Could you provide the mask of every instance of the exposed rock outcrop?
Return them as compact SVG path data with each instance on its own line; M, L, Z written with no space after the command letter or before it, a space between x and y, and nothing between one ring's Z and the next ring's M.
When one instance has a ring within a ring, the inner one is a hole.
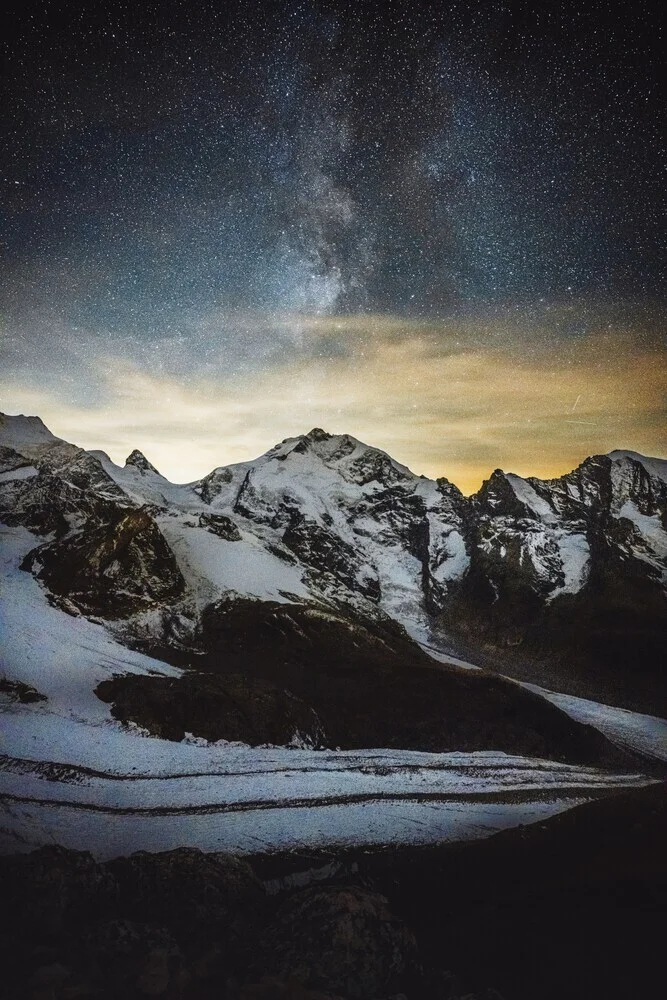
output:
M127 510L115 508L108 520L41 547L32 553L26 566L32 568L54 593L67 598L85 612L112 617L132 614L158 603L175 601L184 594L185 582L173 554L152 517L145 508Z
M325 735L318 717L309 706L289 692L263 680L243 674L219 675L192 671L179 678L139 675L125 675L101 683L95 690L99 698L112 704L112 714L121 721L135 723L154 735L173 740L181 740L189 733L213 742L219 740L238 741L254 746L268 744L316 747L323 745Z

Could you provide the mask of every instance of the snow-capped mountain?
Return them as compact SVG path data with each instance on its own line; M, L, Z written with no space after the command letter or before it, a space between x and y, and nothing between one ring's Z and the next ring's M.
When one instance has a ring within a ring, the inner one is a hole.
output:
M544 647L539 637L559 631L558 648L567 648L569 631L579 645L582 631L623 630L655 652L667 619L667 462L621 451L588 459L567 476L542 481L496 470L475 495L465 498L451 482L417 476L385 453L346 435L330 435L318 429L282 442L254 461L215 469L202 480L183 487L168 481L135 449L121 468L103 452L86 452L54 437L37 417L0 417L0 515L7 523L26 526L43 539L30 557L34 571L55 594L86 612L113 619L133 635L191 644L205 607L230 596L285 602L314 601L329 608L345 606L377 620L396 619L417 638L496 650Z

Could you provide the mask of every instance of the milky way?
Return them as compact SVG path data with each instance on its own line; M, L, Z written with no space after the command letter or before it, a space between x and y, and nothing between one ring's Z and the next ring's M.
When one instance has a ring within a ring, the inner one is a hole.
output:
M117 441L123 447L142 427L119 414L118 371L175 381L183 392L215 394L214 384L251 394L259 384L274 400L271 418L248 437L269 447L273 422L297 432L281 408L279 388L287 376L312 387L312 372L323 367L333 381L318 388L312 411L345 384L341 364L358 373L373 356L379 382L388 321L401 324L402 344L419 343L426 323L438 357L456 350L492 359L498 348L529 361L537 383L554 367L577 366L601 336L623 353L631 397L645 400L640 423L618 429L633 439L613 443L664 449L664 414L636 375L638 354L664 366L664 263L659 20L650 5L308 3L27 4L17 13L7 48L4 152L3 393L11 406L41 405L57 416L94 410L128 429ZM404 406L392 414L388 444L421 403L412 384L391 385ZM341 395L332 413L360 422ZM599 445L576 437L566 457ZM419 464L424 454L405 445L402 458ZM594 367L586 363L591 393L598 392ZM502 460L504 439L490 436ZM572 401L564 392L563 420ZM480 374L473 391L486 391ZM444 411L452 403L442 386Z

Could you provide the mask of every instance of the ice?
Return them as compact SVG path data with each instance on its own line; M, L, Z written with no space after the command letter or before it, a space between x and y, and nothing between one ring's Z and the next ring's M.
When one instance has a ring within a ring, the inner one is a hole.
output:
M632 501L627 500L620 509L618 516L632 521L646 549L635 549L635 553L639 558L643 558L659 566L663 574L663 578L667 578L667 534L658 515L649 516L641 513Z
M557 541L562 568L565 579L563 584L552 592L551 597L566 593L577 593L587 581L590 562L590 548L586 536L580 533L568 533L564 532L559 535Z
M303 571L298 567L285 562L262 546L251 534L238 541L226 541L203 528L164 518L159 521L161 530L170 546L186 581L203 604L219 599L221 594L231 592L266 600L274 600L282 603L288 600L284 593L307 599L311 594L302 582Z
M253 748L227 744L170 743L110 724L96 725L52 715L28 713L22 705L4 714L4 758L0 760L1 847L8 850L56 842L107 858L141 849L160 850L182 845L237 852L382 843L436 843L487 836L500 829L536 821L615 788L641 786L651 780L637 774L613 775L591 768L489 752L436 754L404 750L314 751L280 748Z

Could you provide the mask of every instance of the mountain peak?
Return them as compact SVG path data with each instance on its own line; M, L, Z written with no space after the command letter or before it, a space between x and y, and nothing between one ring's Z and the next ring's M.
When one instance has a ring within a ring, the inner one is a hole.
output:
M667 483L667 459L646 456L637 452L629 450L615 450L606 455L610 460L617 463L627 460L637 463L644 467L648 474L661 480Z
M321 442L329 440L334 436L318 427L315 427L308 432L304 437L309 440L315 442Z
M136 468L142 473L150 472L157 475L161 475L158 471L146 458L140 450L134 449L127 458L125 463L125 467L132 466Z
M19 445L36 445L56 442L57 439L38 416L27 416L22 414L12 415L0 413L0 444L11 447Z

